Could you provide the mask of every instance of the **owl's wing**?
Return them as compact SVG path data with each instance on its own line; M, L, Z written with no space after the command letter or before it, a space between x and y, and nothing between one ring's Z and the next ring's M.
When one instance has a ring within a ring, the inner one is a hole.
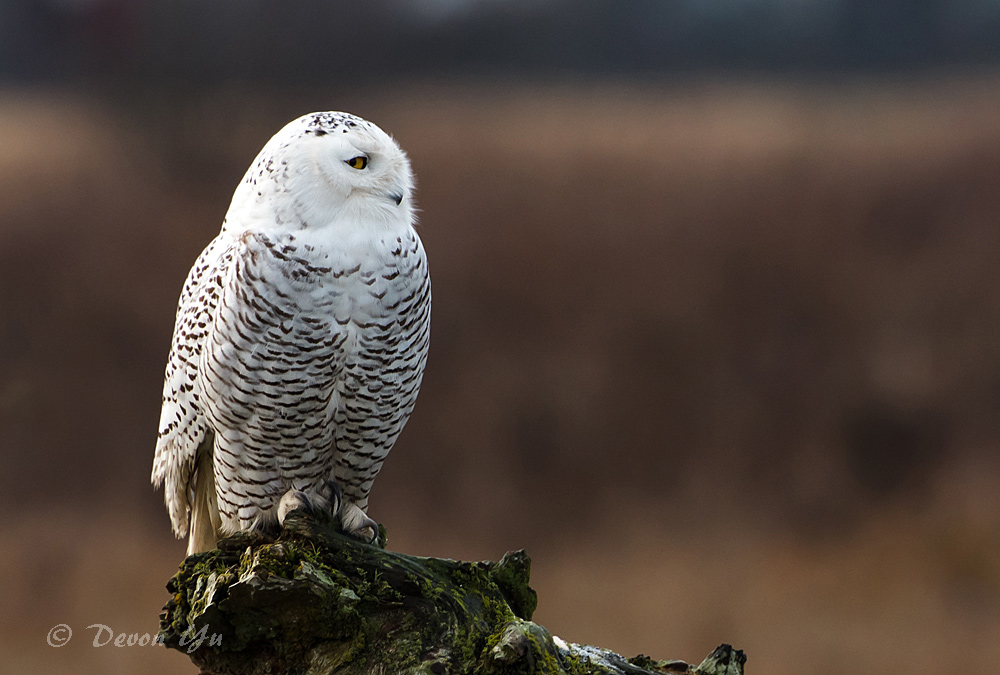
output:
M188 529L193 474L195 470L197 449L210 431L210 427L199 403L198 368L203 345L217 307L224 275L231 256L220 235L207 246L190 270L179 300L170 353L165 373L160 422L151 478L154 487L165 486L164 499L171 519L173 530L178 537L184 536Z

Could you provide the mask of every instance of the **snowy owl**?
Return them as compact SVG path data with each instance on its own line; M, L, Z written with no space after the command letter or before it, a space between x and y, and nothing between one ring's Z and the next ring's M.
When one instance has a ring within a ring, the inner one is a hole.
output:
M366 120L339 111L305 115L282 128L262 149L237 188L219 234L195 261L181 292L165 379L151 482L161 487L176 536L189 535L188 554L213 549L221 536L239 531L274 528L292 507L323 509L338 518L344 531L365 540L375 539L378 527L366 514L372 483L414 407L428 352L431 293L426 254L414 227L413 179L408 157L388 134Z

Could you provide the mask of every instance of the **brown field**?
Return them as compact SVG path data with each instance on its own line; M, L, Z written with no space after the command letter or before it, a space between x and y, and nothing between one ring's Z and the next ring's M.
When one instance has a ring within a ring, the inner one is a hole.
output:
M71 92L0 91L0 537L0 673L192 673L187 657L157 648L92 647L94 623L127 633L154 632L166 582L183 553L148 478L174 305L187 268L218 228L233 188L259 147L283 122L311 109L347 109L378 122L407 148L418 176L421 225L435 283L432 351L420 403L374 489L372 515L389 527L391 549L427 555L497 559L506 549L528 548L540 601L535 619L565 639L664 658L699 659L723 640L747 650L749 673L981 672L1000 655L1000 78L982 77L903 83L872 81L821 87L783 83L509 88L415 86L387 93L251 92L228 88L197 96L166 90L111 102ZM45 644L48 630L61 622L74 628L74 640L58 650Z

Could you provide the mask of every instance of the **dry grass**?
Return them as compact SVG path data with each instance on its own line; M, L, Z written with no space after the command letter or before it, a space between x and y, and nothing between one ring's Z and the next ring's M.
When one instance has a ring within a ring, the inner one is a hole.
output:
M568 640L599 643L626 652L696 659L725 639L749 651L751 673L977 670L1000 657L1000 500L997 496L1000 389L1000 228L1000 90L993 79L896 85L876 82L821 88L758 84L676 87L524 88L508 91L424 87L387 95L328 96L221 91L197 101L152 98L158 106L109 106L66 94L8 92L0 101L0 434L6 471L0 480L4 548L0 553L0 659L11 672L192 672L183 655L85 645L91 622L140 633L153 630L164 582L182 553L146 483L174 302L186 268L219 226L231 189L260 145L281 123L306 109L349 108L390 129L413 157L435 285L434 342L420 405L374 490L374 515L388 524L394 549L477 559L526 545L534 557L540 621ZM59 651L45 645L45 632L60 621L74 626L75 641Z

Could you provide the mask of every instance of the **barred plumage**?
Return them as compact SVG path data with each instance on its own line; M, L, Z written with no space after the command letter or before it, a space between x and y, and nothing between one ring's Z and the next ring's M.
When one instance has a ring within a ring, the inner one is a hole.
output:
M376 525L365 514L372 482L415 406L429 345L430 283L425 252L413 226L412 177L407 157L390 137L368 121L342 113L312 113L290 123L265 145L235 193L221 231L195 262L181 293L171 351L166 370L160 428L152 475L154 486L165 485L165 499L176 535L183 536L190 530L189 553L212 547L220 534L270 526L278 517L279 501L292 492L324 508L337 499L330 481L335 478L342 496L338 514L347 532L370 537Z

